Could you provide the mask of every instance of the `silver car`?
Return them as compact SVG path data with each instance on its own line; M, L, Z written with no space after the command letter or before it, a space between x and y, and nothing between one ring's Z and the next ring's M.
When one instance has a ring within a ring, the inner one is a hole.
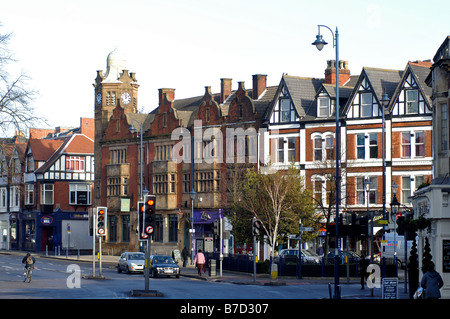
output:
M143 272L145 267L145 254L140 252L124 252L120 257L118 261L118 265L117 268L119 273L123 272L121 271L126 271L127 273L136 272Z

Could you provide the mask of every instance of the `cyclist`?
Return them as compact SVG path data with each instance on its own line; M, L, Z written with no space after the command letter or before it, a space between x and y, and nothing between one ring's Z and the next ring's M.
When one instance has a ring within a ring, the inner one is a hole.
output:
M35 258L28 252L24 258L22 259L22 263L26 264L25 265L24 272L24 276L26 275L27 269L28 267L32 267L33 266L35 262Z

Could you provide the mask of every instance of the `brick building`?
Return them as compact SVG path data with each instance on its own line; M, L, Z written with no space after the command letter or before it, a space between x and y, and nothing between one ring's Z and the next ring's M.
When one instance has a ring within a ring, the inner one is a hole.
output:
M96 100L96 162L102 165L96 167L95 202L107 207L111 217L106 244L116 251L135 249L138 245L136 234L137 222L136 205L144 190L157 195L157 226L153 237L152 252L169 253L174 249L205 247L213 236L212 222L222 214L230 193L230 182L245 165L262 166L270 161L278 169L283 169L292 162L299 168L307 186L313 188L315 202L323 207L331 205L332 181L335 153L336 62L328 60L324 79L317 79L283 75L278 85L267 87L267 75L258 74L253 76L252 89L246 89L244 82L238 82L238 90L231 90L232 79L221 79L219 93L213 94L209 86L205 87L205 95L176 100L174 88L159 88L159 103L156 109L148 114L136 114L138 86L134 73L128 73L125 66L115 61L114 52L108 56L106 77L98 70L94 93L102 95ZM431 62L409 62L404 70L387 70L364 68L359 75L350 75L347 62L339 61L341 148L339 152L343 165L341 172L342 209L365 213L368 199L370 210L374 210L379 219L383 205L382 159L383 155L381 98L385 92L391 99L385 110L386 134L386 201L388 211L391 198L390 188L394 180L399 187L400 200L406 207L410 205L410 197L418 185L432 178L432 131L430 91L425 82ZM195 232L195 241L190 237L192 200L190 194L193 189L196 193L193 221ZM369 193L362 186L365 178L370 181ZM140 166L140 145L142 136L142 159ZM129 93L130 99L123 99L125 91ZM245 132L240 140L238 132ZM109 76L114 68L114 79ZM250 138L253 131L257 139Z

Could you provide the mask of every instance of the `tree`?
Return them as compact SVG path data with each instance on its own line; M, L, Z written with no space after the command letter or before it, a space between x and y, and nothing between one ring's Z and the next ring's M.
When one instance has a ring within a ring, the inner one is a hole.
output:
M12 130L25 132L27 128L38 122L42 122L43 120L35 116L33 108L30 104L37 92L27 88L27 82L30 78L23 72L15 77L11 77L6 67L9 63L16 62L13 58L8 46L11 35L11 33L4 34L0 33L0 129L3 136L9 135Z
M418 257L417 244L415 238L414 238L409 259L408 269L409 283L409 287L410 299L413 299L413 296L416 290L418 289L419 285L419 266Z
M429 263L432 261L431 249L430 246L429 242L428 237L425 237L425 244L423 253L422 266L422 272L425 273L427 272Z
M254 169L247 169L244 179L237 193L238 196L234 202L234 211L243 211L248 212L260 220L264 231L268 237L269 244L272 248L272 257L281 230L285 232L294 233L298 233L298 222L301 217L303 225L313 227L317 230L320 224L315 223L313 207L310 192L303 185L303 181L299 175L299 171L291 165L287 170L273 170L271 166L266 168L266 172L258 171Z

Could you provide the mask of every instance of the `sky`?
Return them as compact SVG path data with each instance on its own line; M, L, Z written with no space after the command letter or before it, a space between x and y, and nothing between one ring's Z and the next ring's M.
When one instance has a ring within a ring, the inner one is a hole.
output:
M448 17L450 2L440 0L418 1L414 0L380 1L327 0L315 1L287 0L126 0L18 0L12 1L0 0L0 34L13 33L8 46L17 61L8 67L12 76L24 71L31 79L28 83L29 88L40 92L32 103L37 115L46 118L50 128L80 125L80 117L94 117L94 82L97 70L106 71L106 60L109 53L116 49L126 58L128 71L135 72L139 84L138 109L148 113L158 106L158 88L175 88L175 99L204 95L205 86L211 86L212 93L220 93L220 78L233 78L233 89L237 89L238 81L244 81L246 89L252 89L252 74L266 74L268 87L278 85L283 73L296 76L323 78L327 60L336 59L332 33L324 27L319 30L329 44L320 52L312 45L318 30L318 25L325 25L339 34L339 59L347 61L352 75L359 75L363 67L403 70L408 61L432 59L438 48L450 33L450 21Z

